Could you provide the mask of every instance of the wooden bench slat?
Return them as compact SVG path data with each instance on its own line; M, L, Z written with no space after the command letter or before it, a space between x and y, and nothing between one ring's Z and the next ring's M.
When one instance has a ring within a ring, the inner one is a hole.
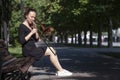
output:
M4 66L9 64L17 59L16 57L15 57L11 59L2 63L2 67L4 67Z

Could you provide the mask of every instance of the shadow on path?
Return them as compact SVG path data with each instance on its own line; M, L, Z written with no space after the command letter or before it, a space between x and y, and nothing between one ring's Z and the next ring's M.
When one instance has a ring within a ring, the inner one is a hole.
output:
M35 63L33 68L37 68L32 71L33 75L34 76L30 79L33 80L120 80L120 60L105 56L96 53L100 52L109 51L107 50L93 49L87 48L83 48L77 49L79 48L63 47L56 47L57 53L61 64L64 68L69 70L73 72L73 76L69 77L65 77L61 78L61 77L54 76L55 70L53 66L51 65L49 60L48 57L45 57L43 58L39 61Z

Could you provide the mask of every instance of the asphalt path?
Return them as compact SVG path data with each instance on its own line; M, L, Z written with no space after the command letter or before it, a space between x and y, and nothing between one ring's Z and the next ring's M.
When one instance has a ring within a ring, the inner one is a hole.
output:
M34 63L33 66L30 67L29 72L30 70L32 74L31 79L32 80L120 80L120 60L118 59L113 58L108 56L102 55L99 53L106 52L120 52L119 48L79 48L67 47L64 46L60 47L55 47L60 62L63 67L64 68L69 70L73 72L73 75L69 77L59 77L55 76L56 69L55 71L55 69L51 64L48 57L44 57L40 60Z

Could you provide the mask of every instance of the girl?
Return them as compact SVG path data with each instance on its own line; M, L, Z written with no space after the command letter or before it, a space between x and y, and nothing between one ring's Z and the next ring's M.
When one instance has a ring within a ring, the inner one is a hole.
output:
M54 49L51 47L52 51L46 46L39 47L37 48L34 43L39 40L40 40L40 36L39 36L37 28L33 26L36 16L36 10L31 8L29 8L24 12L24 16L25 20L21 23L18 29L19 42L21 43L22 47L22 51L23 55L28 57L32 57L36 60L38 60L43 56L49 56L49 58L54 67L58 70L57 71L56 75L59 76L71 76L72 74L73 73L67 70L63 69L58 60L58 58L56 54L55 56L52 52L53 50L55 54L56 53Z

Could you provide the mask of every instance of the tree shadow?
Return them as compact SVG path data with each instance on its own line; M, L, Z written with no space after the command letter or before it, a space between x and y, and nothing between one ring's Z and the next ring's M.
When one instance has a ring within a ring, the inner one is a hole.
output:
M103 56L102 55L89 53L89 51L86 52L86 51L73 50L72 48L66 49L67 48L62 49L64 48L59 48L57 49L56 49L58 53L57 52L59 59L59 60L61 64L63 67L64 68L73 72L73 75L69 77L54 77L53 74L49 74L49 76L51 75L52 80L62 79L65 80L71 79L72 80L81 80L79 79L84 80L119 80L120 78L119 73L120 75L120 61L115 59ZM44 57L46 58L43 58L39 61L35 63L38 64L33 66L35 66L45 70L46 72L51 73L55 73L56 70L54 68L51 64L48 58L49 57ZM96 53L98 53L97 51ZM48 75L47 73L46 75Z

